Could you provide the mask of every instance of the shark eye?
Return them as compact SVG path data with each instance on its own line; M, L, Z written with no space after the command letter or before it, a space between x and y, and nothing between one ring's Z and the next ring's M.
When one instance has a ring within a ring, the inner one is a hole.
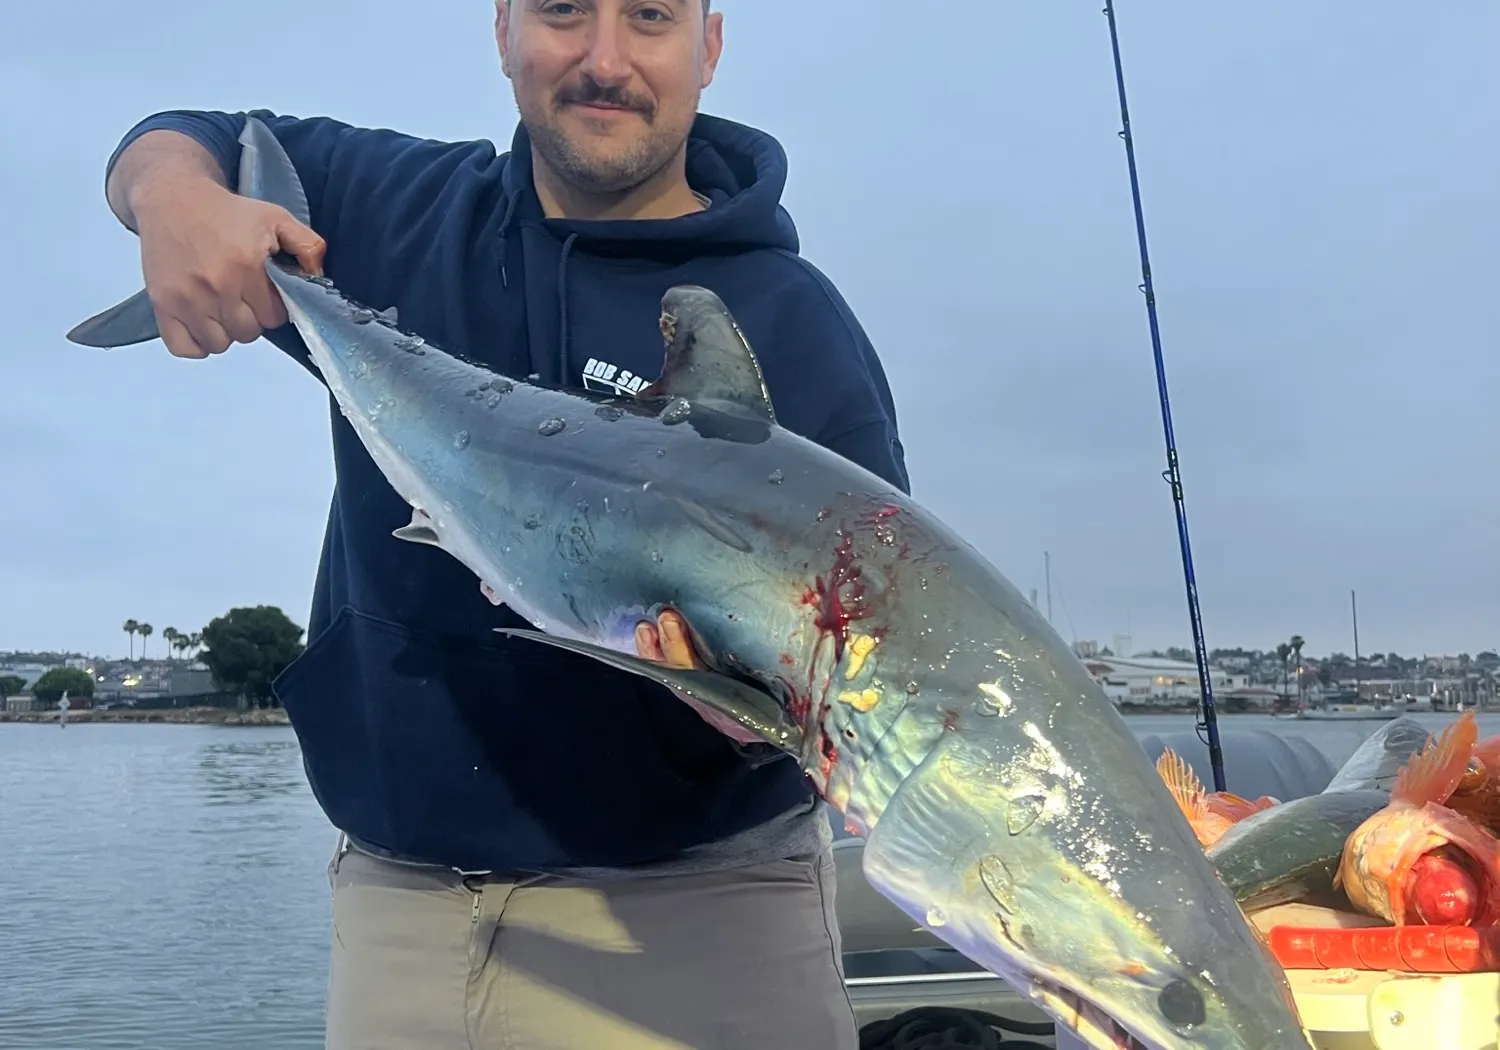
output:
M1177 979L1168 984L1158 995L1158 1007L1166 1020L1179 1027L1192 1027L1203 1023L1206 1019L1206 1008L1202 995L1185 980Z

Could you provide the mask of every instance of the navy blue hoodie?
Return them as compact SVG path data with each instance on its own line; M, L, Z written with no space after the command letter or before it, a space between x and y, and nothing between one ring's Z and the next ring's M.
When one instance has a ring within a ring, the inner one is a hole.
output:
M543 871L651 864L752 829L812 798L792 760L753 767L739 749L663 688L589 659L493 634L496 627L530 625L485 600L471 572L440 550L391 539L411 515L336 409L330 412L337 478L310 615L308 649L274 687L299 737L311 787L331 822L357 841L399 856L473 870ZM576 221L545 218L532 181L529 138L520 126L507 156L485 141L448 143L255 110L282 142L306 186L312 225L326 240L325 272L344 292L378 310L395 306L402 328L509 375L629 393L657 376L664 354L658 323L661 296L673 284L701 284L721 296L758 352L781 424L908 488L888 384L869 340L830 281L799 256L796 228L779 202L788 169L784 151L770 135L722 119L699 116L687 149L688 182L711 206L671 220ZM139 135L158 128L185 132L214 154L234 187L244 114L176 111L153 116L130 130L109 163ZM312 371L299 336L287 325L266 337Z

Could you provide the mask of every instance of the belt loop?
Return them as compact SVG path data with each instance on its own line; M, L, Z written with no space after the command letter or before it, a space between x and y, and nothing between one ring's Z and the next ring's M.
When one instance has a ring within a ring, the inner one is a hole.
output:
M334 855L329 865L328 874L331 881L338 873L343 856L347 853L350 847L349 837L344 831L340 830L338 836Z

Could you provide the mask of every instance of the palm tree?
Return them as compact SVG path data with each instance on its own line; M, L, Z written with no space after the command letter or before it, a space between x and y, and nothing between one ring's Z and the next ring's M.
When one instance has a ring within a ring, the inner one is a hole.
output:
M122 628L130 637L130 658L133 663L134 658L133 647L134 637L139 628L139 624L133 618L125 621Z
M149 623L143 623L138 626L138 630L142 638L142 659L145 659L145 647L146 639L150 637L154 629Z
M1287 687L1288 673L1288 661L1291 651L1291 645L1286 642L1278 644L1276 650L1277 654L1281 661L1283 670L1283 695L1287 695L1288 691Z
M180 634L175 627L170 626L163 629L162 636L167 641L168 651L168 660L171 661L173 652L177 650L177 641L180 636Z
M189 649L194 650L193 654L196 658L197 653L196 651L201 649L202 643L202 634L199 632L193 632L188 637L189 645Z
M1303 692L1302 659L1301 655L1305 642L1301 635L1293 635L1288 642L1297 671L1299 702L1302 698Z

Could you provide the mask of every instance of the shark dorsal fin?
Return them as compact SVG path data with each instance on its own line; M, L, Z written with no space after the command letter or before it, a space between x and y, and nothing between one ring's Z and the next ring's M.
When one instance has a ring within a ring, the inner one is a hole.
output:
M740 410L766 422L775 423L775 416L760 365L744 334L721 299L708 289L696 286L674 286L662 299L661 329L667 346L661 377L640 391L639 398L681 398L693 403L706 403Z

